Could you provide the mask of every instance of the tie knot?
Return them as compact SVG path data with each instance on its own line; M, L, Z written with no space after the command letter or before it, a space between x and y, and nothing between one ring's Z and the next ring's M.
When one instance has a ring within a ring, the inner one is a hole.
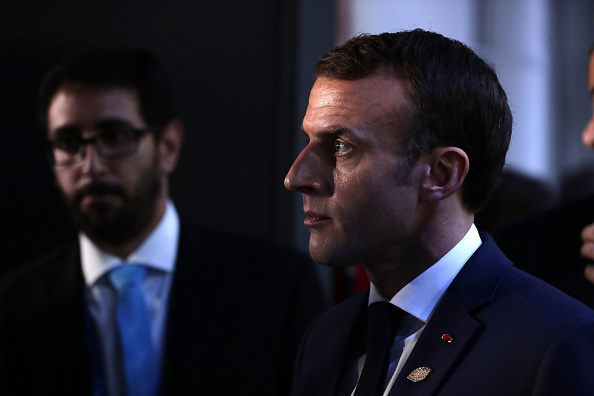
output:
M394 340L397 328L401 318L404 313L401 309L390 303L386 302L375 302L370 305L367 312L368 328L368 334L369 340L386 344L391 346Z
M122 265L117 267L110 271L109 276L111 282L116 289L120 291L136 286L140 286L144 277L147 269L143 266L135 265Z

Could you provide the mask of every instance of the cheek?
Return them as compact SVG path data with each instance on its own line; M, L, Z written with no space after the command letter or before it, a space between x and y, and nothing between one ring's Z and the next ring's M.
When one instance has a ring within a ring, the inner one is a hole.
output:
M125 158L118 162L114 162L110 172L113 178L123 185L128 190L137 190L141 184L145 182L144 177L147 174L153 172L160 172L160 166L158 156L153 152L144 152L131 157Z
M114 175L114 179L118 179L113 181L121 186L126 192L130 196L134 196L142 187L144 181L142 176L145 175L149 168L133 168L123 167Z
M54 169L54 173L56 184L65 195L68 196L72 195L75 185L72 172L69 172L64 169Z
M336 181L336 194L338 210L344 214L348 215L348 219L342 219L347 223L351 223L357 227L367 227L375 223L379 222L391 211L394 197L394 191L393 184L388 184L387 178L375 172L355 173L351 174L351 177Z

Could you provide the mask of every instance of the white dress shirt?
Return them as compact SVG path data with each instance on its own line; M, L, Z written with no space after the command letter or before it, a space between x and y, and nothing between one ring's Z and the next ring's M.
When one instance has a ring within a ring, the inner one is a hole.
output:
M85 298L98 338L98 347L102 354L104 372L108 394L122 394L122 387L124 383L122 361L117 346L117 323L115 313L116 295L106 275L110 270L118 266L128 264L142 264L148 268L143 284L143 289L151 316L151 331L160 364L163 356L165 322L167 314L168 299L175 265L179 235L179 217L172 202L168 201L165 214L152 232L141 245L124 260L108 253L98 247L83 234L79 234L82 268L86 284L85 291Z
M393 386L395 380L412 351L438 303L448 287L467 261L482 243L477 228L473 224L458 244L454 247L436 263L418 276L398 292L389 302L400 308L406 313L399 324L394 343L390 351L390 364L386 380L387 386L383 396L387 396ZM370 287L369 304L380 301L389 301L377 289L372 283ZM365 354L359 360L359 375L364 365Z

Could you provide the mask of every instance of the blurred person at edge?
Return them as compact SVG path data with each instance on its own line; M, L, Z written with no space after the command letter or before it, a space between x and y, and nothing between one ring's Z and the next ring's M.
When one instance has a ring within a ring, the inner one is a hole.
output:
M504 253L520 268L542 279L594 309L594 246L594 194L563 202L552 208L508 221L502 227L497 237L497 241ZM587 80L590 99L594 106L594 44L588 54ZM594 149L594 114L582 133L582 140L586 146Z

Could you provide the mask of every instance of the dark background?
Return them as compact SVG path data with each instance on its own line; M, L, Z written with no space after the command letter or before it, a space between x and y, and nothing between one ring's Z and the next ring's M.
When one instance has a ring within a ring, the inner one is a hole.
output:
M0 192L2 208L0 234L0 275L49 250L71 237L74 232L40 148L40 132L35 115L35 97L37 88L45 71L55 63L79 51L98 46L139 46L151 50L164 62L172 77L179 116L186 126L186 139L178 167L171 181L172 197L178 208L208 226L276 240L286 244L292 243L291 226L292 195L281 184L296 152L295 134L305 106L299 93L311 87L314 60L332 45L334 7L331 0L180 1L109 1L90 3L70 0L49 2L23 0L0 4L0 112L3 129L0 142Z

